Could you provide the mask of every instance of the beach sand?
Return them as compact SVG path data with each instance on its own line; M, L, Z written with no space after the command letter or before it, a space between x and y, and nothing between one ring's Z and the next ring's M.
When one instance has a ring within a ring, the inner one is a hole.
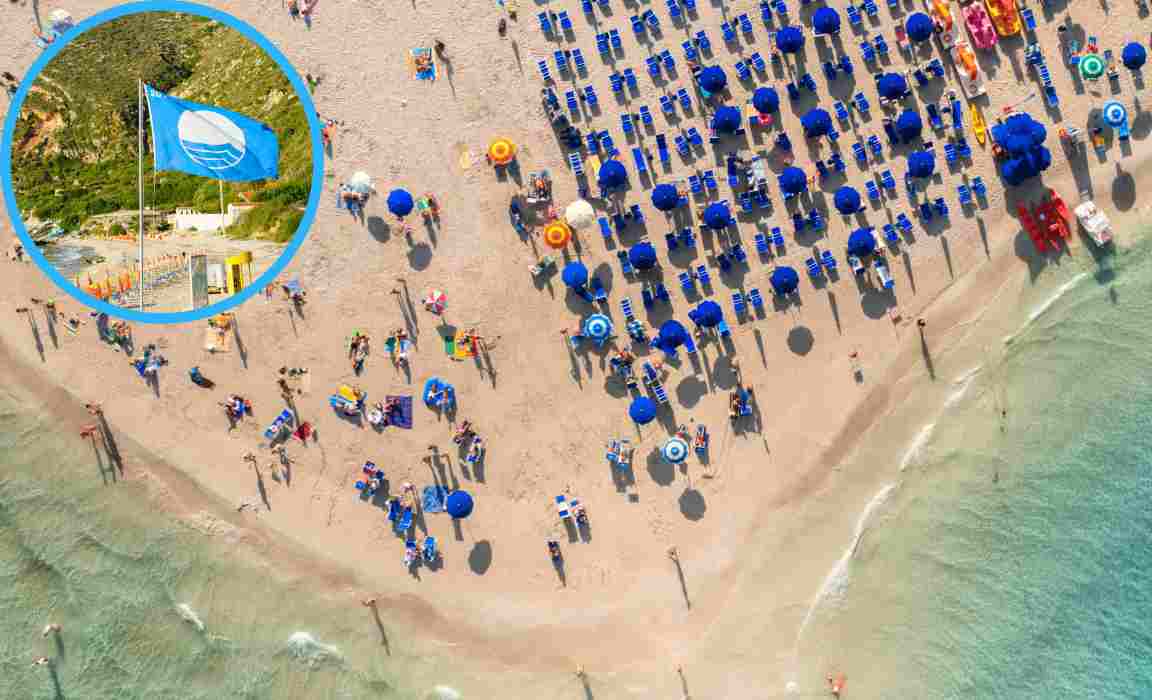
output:
M576 185L540 109L537 61L558 48L540 35L532 7L524 7L502 40L494 26L503 13L494 3L387 5L321 3L311 30L285 16L278 3L213 3L264 31L304 71L323 77L315 97L322 116L343 120L316 225L288 272L309 291L301 316L280 297L255 299L237 311L239 338L230 354L202 352L203 323L177 327L133 326L137 347L156 341L168 359L155 391L141 382L120 353L98 345L92 326L51 340L40 312L37 341L12 307L55 292L30 264L0 276L0 336L14 360L4 369L67 388L77 401L102 401L110 422L229 504L260 499L251 468L241 460L281 408L276 369L308 367L310 391L294 398L301 416L318 427L316 444L291 444L293 485L265 481L271 509L231 516L237 527L269 539L284 537L315 555L317 572L344 572L349 617L362 616L359 599L374 591L390 621L412 634L452 645L445 655L485 670L457 686L468 697L580 697L573 670L581 664L595 698L676 697L683 693L678 663L693 697L775 697L794 681L804 693L820 693L823 675L798 676L797 639L820 592L851 544L860 516L898 469L896 462L840 469L893 410L947 369L949 353L981 310L1043 277L1046 264L1092 264L1081 239L1059 263L1041 261L1015 221L1015 204L1054 186L1071 206L1086 186L1111 215L1132 210L1145 172L1147 116L1136 113L1132 155L1113 145L1101 161L1089 150L1072 171L1038 99L1027 107L1048 125L1053 167L1006 196L987 150L976 147L967 173L989 182L988 205L965 216L954 197L960 175L946 173L927 192L948 198L953 216L945 229L916 227L915 240L891 258L896 297L857 287L850 273L823 289L802 280L799 305L733 327L734 353L705 344L699 370L686 360L666 380L677 424L704 423L712 433L710 464L671 468L652 453L670 433L659 421L637 430L627 419L627 394L608 380L607 361L595 353L570 357L559 331L574 328L592 307L567 297L558 277L537 289L527 269L544 250L538 241L521 242L507 222L507 201L518 188L484 165L484 147L496 135L517 141L521 171L551 170L560 207L576 198ZM444 568L409 577L401 565L404 543L390 533L382 509L361 501L352 485L366 459L385 469L392 493L442 477L476 496L477 509L456 531L443 516L424 520L444 552ZM326 399L343 382L363 386L371 403L390 393L415 395L430 375L455 384L462 419L471 419L489 447L482 474L458 460L447 421L418 405L415 430L378 433L333 416ZM363 227L332 206L335 183L358 169L373 174L382 193L394 186L437 194L441 222L405 241L378 196ZM1015 39L980 57L989 75L988 121L1036 85L1022 64L1023 43ZM1065 108L1060 120L1083 128L1104 94L1077 94L1059 58L1055 24L1042 19L1038 33ZM595 230L580 233L578 254L608 286L613 316L623 295L639 306L639 284L623 280ZM1123 3L1106 14L1096 5L1074 8L1074 18L1115 52L1134 36L1135 9ZM605 112L594 122L625 143L591 29L574 2L568 9ZM734 356L757 397L757 427L733 431L725 417ZM453 362L441 350L441 333L474 325L496 342L481 362ZM450 56L435 84L410 79L406 51L442 39ZM570 542L552 500L562 492L582 499L592 522L589 542ZM635 485L617 489L603 447L614 436L635 442ZM10 67L28 66L27 18L0 29L0 53ZM381 341L406 323L415 342L410 375L390 365ZM229 432L217 403L230 391L252 398L257 419ZM375 348L362 377L352 375L344 344L354 328L370 334ZM702 2L693 29L708 28L721 64L737 61L719 38L720 9ZM625 34L626 64L643 74L642 50L631 37L625 10L616 5L608 24ZM634 179L627 201L644 205L651 239L659 242L663 221ZM832 212L828 239L816 242L840 258L851 225ZM857 85L878 102L846 22L840 41L857 64ZM441 320L420 308L420 299L433 287L446 291L450 308ZM802 166L809 163L795 112L786 104L781 114ZM770 267L753 257L742 286L767 290ZM562 542L567 584L562 586L547 557L546 539ZM195 364L218 385L211 393L189 384L184 371ZM789 237L786 262L802 271L809 252ZM688 167L675 158L671 179L717 165L704 156ZM658 92L642 77L642 96L629 102L657 107ZM790 229L774 184L775 218L760 223ZM109 4L77 1L67 8L81 18ZM880 9L895 65L901 65L887 9ZM680 61L680 34L666 23L664 41ZM63 434L75 433L83 418L70 413L60 420ZM716 298L726 308L732 279L716 282ZM731 3L726 12L759 15L754 3ZM683 321L690 304L674 291L674 315ZM426 458L435 444L444 470L435 476ZM676 267L662 254L665 282L674 288ZM755 49L767 54L766 31L757 21ZM754 225L741 220L740 235L749 249ZM863 381L854 377L849 355L859 353ZM848 183L862 186L865 176L850 164ZM817 74L817 50L810 39L807 64ZM876 116L858 132L883 134ZM882 688L856 688L861 697L882 697ZM872 226L888 221L884 211L868 211ZM883 165L903 174L902 154ZM744 88L732 83L733 103L743 103ZM382 29L406 41L379 42ZM889 210L911 212L906 202L893 200ZM669 316L657 306L655 325Z

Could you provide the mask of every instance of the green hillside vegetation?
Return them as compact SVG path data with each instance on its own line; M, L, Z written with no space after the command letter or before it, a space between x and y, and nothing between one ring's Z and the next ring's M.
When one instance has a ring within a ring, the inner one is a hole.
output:
M236 111L268 124L278 135L280 146L280 176L276 181L225 184L225 203L241 201L241 191L257 205L231 235L287 240L295 230L311 188L311 147L307 117L289 81L272 58L233 29L205 18L175 13L145 13L110 22L77 37L46 67L24 105L14 133L13 174L15 192L25 216L57 221L67 230L78 230L89 216L137 208L137 77L167 94ZM145 148L145 205L162 211L191 206L206 213L219 211L219 190L215 180L175 172L153 173L147 142Z

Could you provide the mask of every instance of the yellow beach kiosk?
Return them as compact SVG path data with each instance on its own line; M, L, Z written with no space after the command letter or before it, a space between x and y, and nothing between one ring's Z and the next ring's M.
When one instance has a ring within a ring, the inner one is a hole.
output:
M238 293L252 282L252 252L243 252L225 259L227 290L227 294L233 295Z

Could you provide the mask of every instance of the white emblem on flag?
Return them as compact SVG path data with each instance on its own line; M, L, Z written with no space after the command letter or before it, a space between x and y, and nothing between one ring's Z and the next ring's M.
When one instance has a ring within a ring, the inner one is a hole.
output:
M178 121L178 134L182 148L191 160L202 166L216 171L225 170L236 165L243 159L246 152L246 140L242 129L224 115L216 112L197 110L191 110L183 112Z

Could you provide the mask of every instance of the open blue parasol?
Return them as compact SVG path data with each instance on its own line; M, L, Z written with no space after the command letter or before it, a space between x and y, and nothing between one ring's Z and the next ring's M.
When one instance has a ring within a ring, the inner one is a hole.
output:
M865 256L870 254L875 251L877 242L871 227L864 227L856 230L851 233L848 240L847 249L850 254L857 256Z
M390 212L398 217L403 217L409 214L414 207L415 203L412 194L402 189L394 189L389 194L387 198L387 206Z
M629 416L635 422L642 425L651 422L655 418L657 411L657 405L653 400L642 396L634 399L629 408Z
M839 188L834 195L834 204L836 208L841 214L848 215L854 214L862 209L862 199L857 189L846 185Z
M925 178L929 177L933 174L935 166L935 160L933 154L929 151L914 151L908 157L908 172L912 177L921 178Z
M733 133L739 130L742 119L741 111L736 107L725 105L718 108L712 120L713 127L717 132L724 133Z
M727 204L720 202L714 202L707 207L704 211L703 218L705 225L714 230L722 230L728 227L732 220L731 212Z
M928 15L922 12L915 12L908 17L905 28L908 36L911 40L918 43L926 41L933 35L934 29L934 22Z
M834 9L830 7L821 7L814 12L812 16L812 26L816 34L831 35L835 36L839 34L841 23L841 19L839 13Z
M571 288L582 288L587 283L589 276L587 268L583 263L574 260L566 264L562 271L561 278L565 285Z
M777 91L771 87L758 87L753 94L752 103L757 111L764 114L770 114L778 111L780 100Z
M799 283L799 276L797 272L794 268L787 266L782 266L775 269L770 277L770 282L776 294L782 296L793 293L797 288Z
M676 186L667 183L657 184L653 190L651 196L651 200L655 208L661 211L670 211L676 208L679 204L680 196Z
M646 241L634 245L629 251L629 260L634 267L639 270L647 270L653 268L657 262L656 250L652 244Z
M808 184L808 179L806 174L802 169L792 166L784 169L779 176L779 183L782 190L786 193L795 195L807 190Z
M777 48L782 52L791 54L799 52L804 47L804 35L800 28L792 26L787 26L777 31L775 39Z
M724 89L727 83L727 78L723 69L718 66L710 66L703 69L700 74L698 80L701 88L710 93L715 93Z
M474 503L473 499L469 493L461 490L457 490L448 495L446 502L446 510L451 517L455 519L460 519L467 518L473 511L474 507Z

